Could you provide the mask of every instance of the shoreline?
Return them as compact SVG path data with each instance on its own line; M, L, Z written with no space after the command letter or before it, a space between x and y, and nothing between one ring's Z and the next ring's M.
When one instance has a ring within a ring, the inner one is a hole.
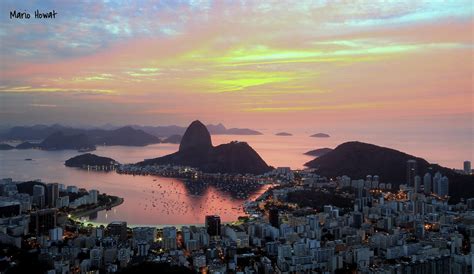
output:
M117 199L110 204L108 204L100 206L90 209L82 209L76 210L68 214L72 215L71 216L76 218L87 217L92 214L101 211L111 209L120 205L124 202L124 198L119 197L115 196Z

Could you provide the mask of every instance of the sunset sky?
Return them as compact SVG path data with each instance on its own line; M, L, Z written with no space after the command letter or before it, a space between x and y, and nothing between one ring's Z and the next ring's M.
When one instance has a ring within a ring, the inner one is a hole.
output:
M401 131L422 129L428 132L458 132L472 135L473 121L473 5L470 1L296 1L241 1L108 1L100 2L66 1L2 1L0 28L0 103L1 123L18 125L41 123L84 124L100 125L104 123L162 125L174 124L185 125L197 118L209 123L221 122L226 125L259 128L299 128L312 127L381 130L388 127ZM45 12L55 10L58 14L55 19L33 19L35 9ZM9 19L9 11L31 12L31 19Z

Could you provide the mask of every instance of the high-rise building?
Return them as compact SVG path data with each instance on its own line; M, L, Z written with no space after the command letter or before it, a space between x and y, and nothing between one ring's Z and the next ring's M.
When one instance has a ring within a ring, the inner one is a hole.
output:
M432 179L431 174L427 172L424 176L423 178L424 192L426 194L430 194L432 190Z
M34 185L33 188L33 203L39 208L43 208L45 205L45 189L43 185Z
M358 228L360 228L363 222L363 213L357 211L353 213L353 227Z
M207 231L210 236L220 236L221 234L221 221L219 216L215 215L209 215L205 217L205 226Z
M436 172L433 178L432 185L433 187L432 192L438 194L439 192L439 183L442 177L441 173L437 172Z
M417 175L417 161L412 159L407 161L407 182L406 182L408 186L414 187L415 179L416 174Z
M55 227L57 228L50 229L49 232L49 236L51 241L61 241L63 237L63 229L60 227Z
M421 177L417 175L416 175L414 179L414 189L415 193L418 193L420 191L421 187Z
M89 203L92 204L96 204L98 203L98 199L99 191L94 189L93 189L89 191Z
M47 205L50 207L56 207L56 202L59 196L59 184L57 183L51 183L47 185Z
M470 175L472 171L471 166L471 162L469 161L464 161L463 165L463 169L466 174Z
M57 219L57 210L55 209L42 209L44 210L39 210L31 213L30 218L29 229L31 233L36 233L37 235L44 234L48 234L50 229L52 229L56 227Z
M445 176L443 176L439 181L438 191L438 195L444 197L449 195L449 179Z
M279 220L279 212L277 208L271 208L269 211L269 223L274 227L278 228L280 227Z

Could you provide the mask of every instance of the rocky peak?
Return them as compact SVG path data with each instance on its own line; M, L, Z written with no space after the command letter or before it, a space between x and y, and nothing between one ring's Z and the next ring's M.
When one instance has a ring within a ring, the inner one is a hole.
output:
M205 125L198 120L192 122L186 130L183 136L180 144L179 151L183 151L191 149L208 149L212 148L212 143L210 134Z

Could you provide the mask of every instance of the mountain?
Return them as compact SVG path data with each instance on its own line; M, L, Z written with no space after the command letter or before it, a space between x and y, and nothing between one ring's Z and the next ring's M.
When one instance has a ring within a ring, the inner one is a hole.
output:
M144 161L137 164L144 166L158 164L158 165L167 164L196 167L205 172L218 173L239 173L244 174L248 173L255 174L263 174L271 169L255 151L246 142L233 142L215 147L212 144L210 133L204 124L196 120L190 124L181 140L179 150L172 154L157 158Z
M364 178L368 175L379 175L382 182L391 183L396 187L401 184L406 184L406 177L407 161L413 159L417 161L417 165L418 175L422 176L427 172L434 173L439 172L448 177L450 181L449 192L452 201L458 201L460 198L472 196L474 192L474 176L462 175L455 172L451 169L434 164L431 164L424 159L395 150L388 148L360 142L347 142L340 145L330 152L306 163L306 166L317 169L317 173L323 176L334 177L346 175L354 179Z
M185 127L178 126L174 125L166 126L147 126L135 125L131 125L131 127L142 130L147 133L158 137L169 137L173 135L183 135L186 129Z
M10 150L16 148L8 144L0 144L0 150Z
M182 139L182 135L176 134L174 135L172 135L162 140L162 143L167 143L178 144L180 143Z
M327 138L331 136L325 133L317 133L312 135L309 137L323 138Z
M221 135L219 134L226 135L262 135L262 133L255 130L250 129L246 128L231 128L227 129L224 125L221 124L215 125L210 124L206 126L210 133L210 134L215 135Z
M46 125L22 126L13 127L2 136L4 139L15 140L42 140L54 133L60 131L65 134L72 135L77 134L84 133L84 130L66 127L56 124L50 126Z
M305 154L306 155L318 157L322 156L327 153L332 151L334 149L328 148L321 148L319 149L311 150L303 154Z
M156 143L160 143L160 139L157 137L147 133L142 130L136 129L129 126L119 128L108 132L102 136L97 138L96 141L97 144L111 145L132 146L144 146Z
M280 132L275 134L277 136L294 136L290 133L284 132Z
M20 140L44 140L50 136L59 132L63 133L66 136L71 136L82 135L86 136L91 143L95 145L111 145L134 146L144 146L160 142L159 138L143 131L144 130L136 129L130 126L107 130L95 128L86 129L66 127L56 124L51 126L41 125L37 125L29 127L14 127L1 137L4 139L11 140L11 139Z
M210 134L206 127L199 121L197 120L192 122L186 131L182 138L182 141L180 142L179 151L200 150L208 150L212 148L212 143Z
M90 153L86 153L86 154L79 155L71 158L65 161L65 166L72 167L97 166L108 166L118 164L118 162L113 159L105 157L98 156Z
M37 143L24 142L16 146L16 149L28 149L39 148L39 144Z
M42 140L54 133L60 131L67 135L85 134L96 144L100 144L105 137L109 137L115 130L119 130L125 128L131 128L136 130L140 130L150 135L157 137L169 137L175 135L183 135L187 128L175 125L165 126L150 126L132 125L123 127L119 127L108 124L104 125L100 128L83 128L76 128L64 126L57 124L53 125L18 126L3 130L0 139L9 140ZM261 135L262 133L251 129L243 128L232 128L228 129L221 124L213 125L211 124L207 126L210 133L213 134L244 135ZM137 146L146 145L147 142L140 142L130 145ZM118 141L114 141L111 143L122 143L122 145L129 145L127 142ZM157 143L156 139L152 141L147 141L150 143Z
M94 144L93 144L85 134L67 135L61 132L56 132L49 136L38 145L45 150L53 150L72 149L76 150L81 149L95 148Z

